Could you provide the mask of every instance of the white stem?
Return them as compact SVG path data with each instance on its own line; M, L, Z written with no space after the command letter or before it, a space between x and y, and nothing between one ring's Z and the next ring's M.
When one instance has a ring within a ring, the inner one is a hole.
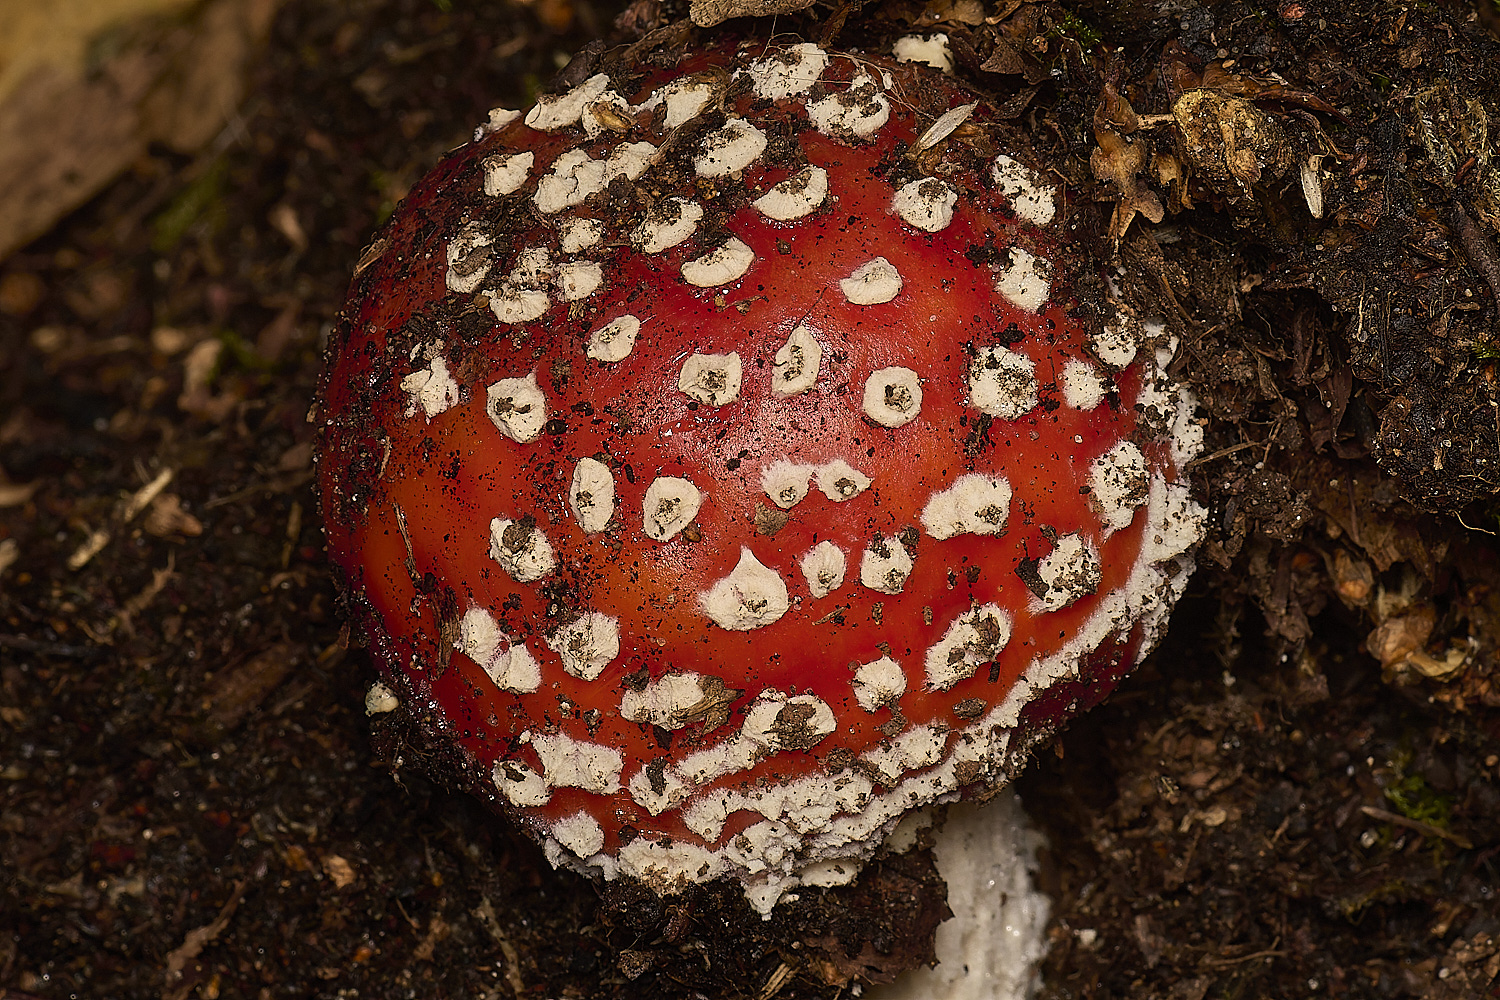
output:
M1025 1000L1033 995L1038 981L1037 968L1047 949L1045 932L1052 901L1035 887L1036 850L1045 841L1041 833L1031 826L1018 798L1008 789L982 806L967 802L950 806L945 824L936 832L935 853L937 868L948 885L948 903L955 916L940 925L936 934L937 967L908 971L890 985L863 991L868 1000Z

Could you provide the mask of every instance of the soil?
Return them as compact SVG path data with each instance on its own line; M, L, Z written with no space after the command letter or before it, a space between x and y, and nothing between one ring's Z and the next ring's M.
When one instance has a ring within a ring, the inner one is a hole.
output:
M246 103L215 145L194 159L156 149L98 198L0 268L0 997L844 997L928 958L943 893L926 851L880 861L847 889L807 892L762 924L728 885L669 900L551 870L535 846L469 799L434 784L443 751L397 717L372 727L362 703L374 670L343 624L322 555L307 414L327 336L362 248L408 187L496 106L521 107L576 49L611 32L618 8L564 0L476 5L423 0L292 1L283 8ZM1125 266L1119 294L1144 315L1164 315L1210 422L1194 480L1213 521L1197 573L1161 650L1038 758L1016 787L1050 843L1043 880L1055 899L1044 998L1296 996L1466 998L1500 995L1500 545L1500 402L1494 376L1500 349L1500 98L1492 11L1456 3L1397 7L1364 2L1076 7L953 2L920 7L814 9L778 22L817 37L842 18L845 44L939 24L953 40L961 71L1014 112L1076 190L1094 199L1082 235ZM1191 91L1208 94L1210 115L1249 114L1266 169L1256 178L1194 118L1163 118ZM633 7L618 29L630 36L685 12L648 3ZM1113 133L1151 150L1147 166L1092 156Z

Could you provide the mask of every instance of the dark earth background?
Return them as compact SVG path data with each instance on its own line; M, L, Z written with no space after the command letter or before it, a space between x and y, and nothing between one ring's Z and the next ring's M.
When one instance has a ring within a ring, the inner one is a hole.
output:
M920 961L942 903L927 853L884 861L846 890L806 893L763 925L727 886L668 901L549 870L538 849L474 803L423 778L423 759L440 752L397 717L373 731L361 705L374 671L342 623L323 557L307 415L325 341L362 248L408 187L495 106L522 107L575 50L614 31L617 6L581 1L290 0L281 10L238 114L200 156L154 148L90 203L0 265L0 997L836 997ZM1193 584L1160 651L1035 762L1017 788L1048 840L1044 881L1055 900L1043 997L1500 997L1500 503L1500 258L1500 13L1486 0L1468 3L1147 3L1104 6L945 2L811 8L777 27L874 45L918 26L949 31L964 75L1006 107L1086 202L1084 236L1129 266L1127 299L1168 319L1211 422L1195 480L1213 523ZM1254 106L1278 124L1266 150L1282 170L1239 179L1167 114L1176 95L1198 86ZM684 17L685 8L635 6L620 38ZM1312 217L1297 165L1321 154L1322 218ZM1125 162L1113 135L1153 151L1152 166Z

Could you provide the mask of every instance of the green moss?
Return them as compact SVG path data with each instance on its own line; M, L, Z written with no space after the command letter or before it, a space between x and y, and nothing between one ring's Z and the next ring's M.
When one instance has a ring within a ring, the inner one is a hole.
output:
M1089 25L1071 11L1066 11L1059 22L1053 28L1052 32L1055 36L1070 38L1078 42L1081 48L1086 51L1100 43L1102 36Z
M1347 920L1358 921L1364 912L1371 906L1383 904L1398 903L1415 899L1426 899L1431 895L1430 890L1398 878L1393 878L1380 882L1360 892L1334 897L1328 900L1329 905Z
M151 223L153 232L151 247L155 253L165 255L176 248L190 229L199 223L210 235L225 224L228 216L223 204L227 177L227 163L221 158L180 192L165 209L155 216Z
M1472 345L1472 352L1475 359L1481 361L1500 358L1500 337L1491 337L1481 342L1477 342ZM1500 0L1495 1L1500 4Z
M1384 793L1386 798L1402 816L1446 831L1451 823L1453 802L1451 797L1438 792L1417 774L1407 774L1385 788Z
M224 346L215 375L231 369L238 369L252 371L265 371L271 367L257 352L254 344L232 329L222 329L216 333L216 337Z
M1445 832L1451 828L1454 799L1432 787L1421 775L1410 771L1415 755L1408 746L1404 745L1392 755L1389 762L1394 778L1385 788L1383 794L1395 811L1405 818ZM1427 838L1429 851L1435 864L1442 866L1450 845L1444 837L1432 836ZM1382 841L1390 847L1396 832L1388 827L1382 830Z
M394 185L394 175L387 171L377 168L370 171L368 182L372 190L381 196L375 211L376 226L385 223L395 211L397 200L388 195Z

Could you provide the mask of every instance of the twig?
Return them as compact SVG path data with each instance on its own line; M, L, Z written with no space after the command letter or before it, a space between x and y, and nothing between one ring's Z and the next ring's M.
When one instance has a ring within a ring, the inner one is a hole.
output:
M1248 441L1224 448L1210 454L1192 459L1186 466L1190 469L1199 465L1207 463L1237 452L1253 447L1261 443L1256 441Z
M1468 216L1459 202L1454 201L1449 224L1459 237L1458 244L1470 266L1486 281L1497 301L1500 302L1500 255L1491 241Z
M1461 512L1457 516L1458 521L1462 526L1471 531L1480 532L1494 536L1500 535L1500 533L1481 527L1470 525L1465 521Z
M1460 835L1425 822L1372 806L1361 806L1361 812L1370 818L1450 841L1460 848L1467 850L1474 848L1472 842Z
M1218 968L1226 967L1257 959L1283 956L1287 952L1276 949L1265 949L1234 958L1216 959L1207 959L1202 963L1205 967Z
M482 895L480 905L473 911L499 946L505 959L505 978L516 996L521 996L526 989L520 971L519 955L515 946L506 936L499 922L493 906L487 896Z
M119 509L118 520L120 527L130 522L163 491L173 478L176 470L166 467L158 473L155 478L127 498ZM68 568L74 571L81 569L110 542L112 535L108 529L101 528L93 530L82 544L72 553L67 562Z
M141 592L127 601L114 621L110 623L108 631L112 632L117 627L123 627L127 633L133 634L133 619L150 605L170 581L177 576L175 569L175 553L169 550L165 567L153 571L152 580Z
M31 639L27 636L0 634L0 648L9 648L23 652L79 659L85 659L98 655L101 651L100 647L75 645Z
M289 493L313 478L314 473L307 471L269 480L246 487L221 497L212 498L203 504L204 509L211 509L237 502L260 493Z
M166 965L167 981L169 985L183 978L183 970L187 963L199 955L205 947L217 938L227 926L243 896L246 885L245 879L234 882L233 892L212 922L188 932L182 944L168 955ZM191 992L192 984L185 984L168 995L175 1000Z
M758 1000L769 1000L776 995L795 973L794 969L783 961L772 974L767 982L758 994Z

